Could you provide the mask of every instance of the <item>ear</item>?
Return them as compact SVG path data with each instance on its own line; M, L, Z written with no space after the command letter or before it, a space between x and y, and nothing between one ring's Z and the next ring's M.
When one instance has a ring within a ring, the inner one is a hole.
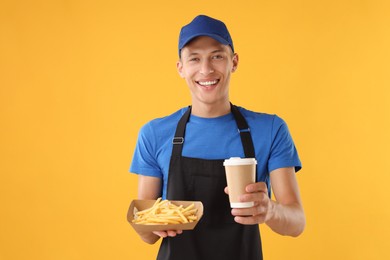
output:
M237 53L236 52L233 56L232 60L233 62L232 70L230 71L235 72L237 69L239 61L239 57Z
M180 59L176 64L177 70L181 78L184 78L183 69L183 65Z

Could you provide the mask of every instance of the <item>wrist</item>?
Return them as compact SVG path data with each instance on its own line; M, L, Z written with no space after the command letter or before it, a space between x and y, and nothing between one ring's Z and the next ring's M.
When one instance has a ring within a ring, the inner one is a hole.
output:
M273 222L277 220L277 207L278 203L276 201L270 200L269 206L266 217L265 222L267 225L269 222Z
M152 232L141 232L143 233L139 233L139 235L143 241L149 244L153 244L157 242L158 241L160 237Z

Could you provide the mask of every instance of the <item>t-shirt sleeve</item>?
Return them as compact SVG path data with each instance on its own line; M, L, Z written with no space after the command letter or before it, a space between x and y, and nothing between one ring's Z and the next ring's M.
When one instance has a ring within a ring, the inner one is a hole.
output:
M150 124L146 124L140 130L130 169L130 172L142 175L162 178L162 173L156 158L156 139L152 128Z
M272 141L270 153L270 157L268 163L268 171L270 172L274 170L279 168L290 167L295 167L295 171L298 172L302 166L294 143L286 123L282 119L275 115L273 122L272 135Z

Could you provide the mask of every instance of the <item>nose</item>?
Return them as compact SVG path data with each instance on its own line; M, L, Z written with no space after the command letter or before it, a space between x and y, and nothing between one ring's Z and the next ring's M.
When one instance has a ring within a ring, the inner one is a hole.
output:
M212 66L211 61L210 63L207 59L206 61L203 61L200 68L200 74L204 75L208 75L214 72L214 70Z

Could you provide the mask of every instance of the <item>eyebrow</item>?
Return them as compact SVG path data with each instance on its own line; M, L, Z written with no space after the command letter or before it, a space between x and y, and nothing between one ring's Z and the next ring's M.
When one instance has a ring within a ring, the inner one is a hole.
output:
M212 50L211 54L222 52L223 52L223 49L217 49L213 51ZM193 52L191 52L188 56L188 57L196 55L199 55L199 53L195 51Z

